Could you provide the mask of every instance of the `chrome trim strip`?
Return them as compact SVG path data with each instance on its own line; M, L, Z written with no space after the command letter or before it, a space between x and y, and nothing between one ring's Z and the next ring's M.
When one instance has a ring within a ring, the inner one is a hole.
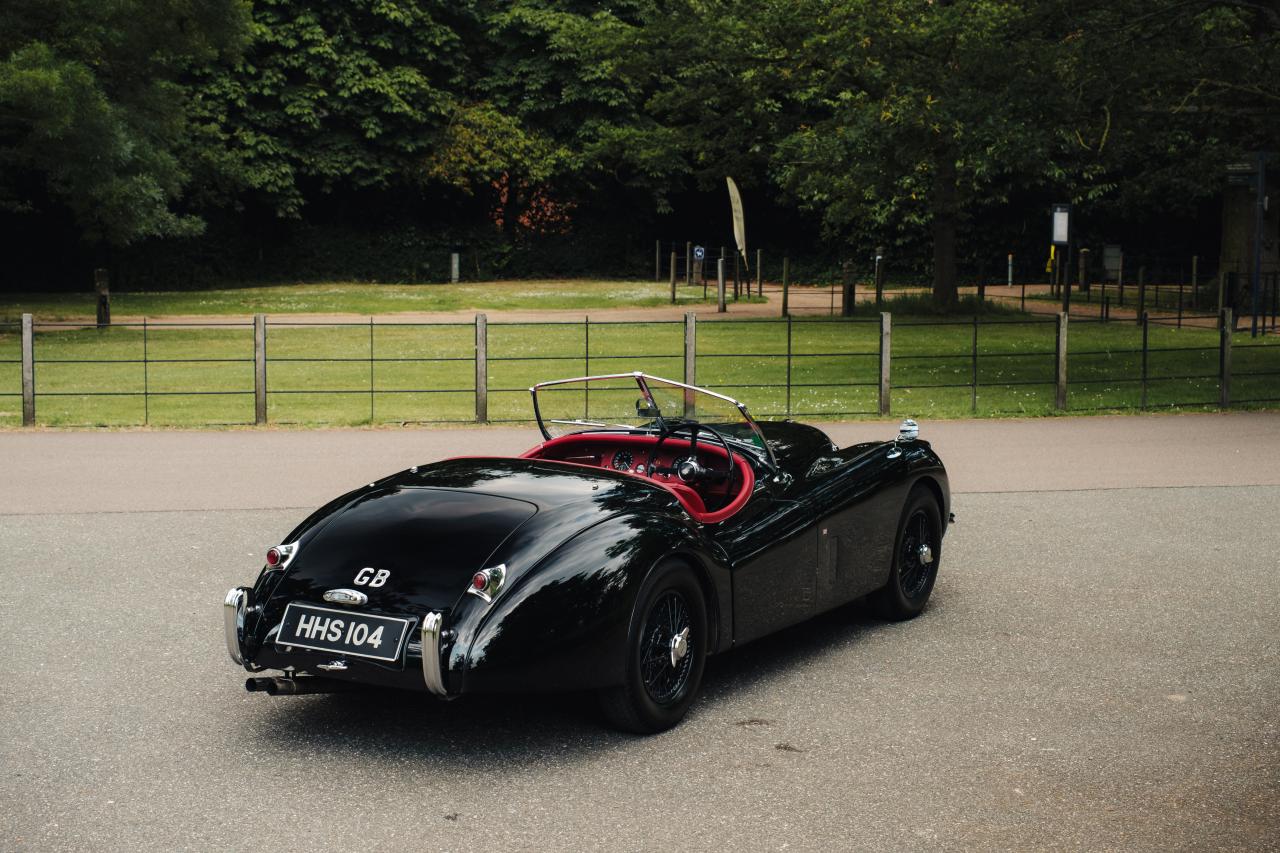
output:
M439 612L429 612L423 619L421 628L422 666L424 681L427 690L434 695L447 698L448 694L444 684L441 667L440 650L441 629L444 616Z
M224 624L225 638L228 654L236 665L245 665L242 648L245 614L251 592L249 587L236 587L229 590L224 599Z

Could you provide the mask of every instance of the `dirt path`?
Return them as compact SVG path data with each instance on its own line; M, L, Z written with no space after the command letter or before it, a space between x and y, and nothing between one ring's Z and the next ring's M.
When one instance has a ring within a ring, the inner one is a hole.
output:
M728 299L726 314L717 313L715 302L655 306L584 309L467 309L463 310L387 312L373 316L375 322L383 324L473 324L477 314L485 314L489 323L581 322L588 318L593 322L678 322L691 313L701 320L781 318L781 285L766 282L763 293L766 301L753 303ZM839 316L842 301L838 287L793 286L788 293L788 308L795 317ZM244 326L252 323L252 315L180 314L153 316L118 314L112 319L118 324L163 324ZM315 324L368 323L371 317L366 314L340 312L267 313L268 323ZM1022 286L988 285L985 295L994 304L1022 307ZM1101 303L1087 302L1073 295L1072 316L1093 319L1101 316ZM1051 315L1060 312L1060 303L1028 298L1024 310L1035 315ZM1206 317L1203 312L1187 311L1182 325L1203 328L1216 328L1217 317ZM886 310L892 311L893 299L903 295L922 295L930 292L927 287L896 288L886 293ZM1109 317L1116 320L1137 320L1136 308L1111 305ZM856 299L861 306L874 302L874 294L869 288L859 287ZM1050 292L1048 285L1027 285L1027 297L1042 297ZM1174 321L1176 311L1150 311L1152 318L1162 323ZM93 322L91 317L58 320L58 324L73 326ZM976 286L961 286L960 296L976 295Z

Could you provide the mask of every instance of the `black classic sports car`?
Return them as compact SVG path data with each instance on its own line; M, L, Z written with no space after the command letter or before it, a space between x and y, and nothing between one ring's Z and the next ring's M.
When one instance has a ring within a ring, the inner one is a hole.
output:
M332 692L365 684L427 691L443 698L492 691L594 690L612 724L634 732L657 732L678 723L696 697L706 658L869 594L889 619L908 619L922 611L934 585L950 513L949 484L942 462L907 420L895 440L839 448L815 427L787 421L755 422L741 403L712 391L637 373L544 382L530 390L544 442L518 457L460 457L410 468L348 493L316 511L268 552L255 586L233 588L225 598L225 635L230 657L252 673L275 669L280 675L250 677L246 688L275 695Z

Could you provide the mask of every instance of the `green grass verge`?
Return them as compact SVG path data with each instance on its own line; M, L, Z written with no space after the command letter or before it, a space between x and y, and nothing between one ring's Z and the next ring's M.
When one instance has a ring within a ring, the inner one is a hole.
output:
M107 329L37 326L36 343L37 421L50 425L138 425L207 426L251 423L253 416L253 342L249 323L202 327L114 326ZM271 423L313 425L419 422L470 422L474 416L474 328L470 323L422 325L384 323L316 326L278 322L268 329L268 404ZM879 322L871 319L703 320L697 326L697 381L743 400L760 416L822 420L872 415L877 409ZM976 366L972 320L894 315L892 342L892 413L899 416L941 417L1053 414L1056 328L1048 318L985 316L978 328ZM525 421L531 416L527 387L546 378L637 370L681 380L684 375L684 324L672 322L488 324L489 415L492 421ZM1069 411L1134 410L1142 404L1141 330L1131 322L1072 321L1068 333ZM1147 407L1211 408L1218 402L1217 331L1151 325L1146 388ZM1233 339L1233 401L1280 399L1280 336L1252 339L1240 332ZM20 423L20 356L17 329L0 326L0 426Z
M565 281L525 281L447 285L443 284L402 285L346 283L271 285L212 290L112 293L111 303L114 316L246 316L255 313L281 314L289 313L381 315L400 312L437 312L467 310L499 310L592 309L622 307L650 307L670 304L669 284L638 281ZM14 320L24 313L32 313L37 320L71 319L95 316L95 294L89 293L0 293L0 320ZM704 302L702 287L677 287L677 304L696 304ZM761 302L757 296L742 301ZM714 287L708 292L714 301Z

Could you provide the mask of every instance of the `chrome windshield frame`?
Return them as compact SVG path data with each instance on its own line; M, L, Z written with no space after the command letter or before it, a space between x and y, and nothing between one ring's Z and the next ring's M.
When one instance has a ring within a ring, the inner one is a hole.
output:
M776 458L759 425L750 414L745 404L731 397L708 389L637 371L627 373L609 374L552 380L535 384L530 389L536 421L545 441L554 438L547 429L539 407L538 391L543 388L575 383L633 378L646 400L658 414L654 417L661 433L667 430L661 411L648 386L648 381L659 382L685 390L685 412L693 410L693 393L704 394L730 404L736 409L758 438L766 462L772 469L777 470ZM639 429L620 425L608 425L612 428ZM583 421L581 425L585 428L593 425Z

